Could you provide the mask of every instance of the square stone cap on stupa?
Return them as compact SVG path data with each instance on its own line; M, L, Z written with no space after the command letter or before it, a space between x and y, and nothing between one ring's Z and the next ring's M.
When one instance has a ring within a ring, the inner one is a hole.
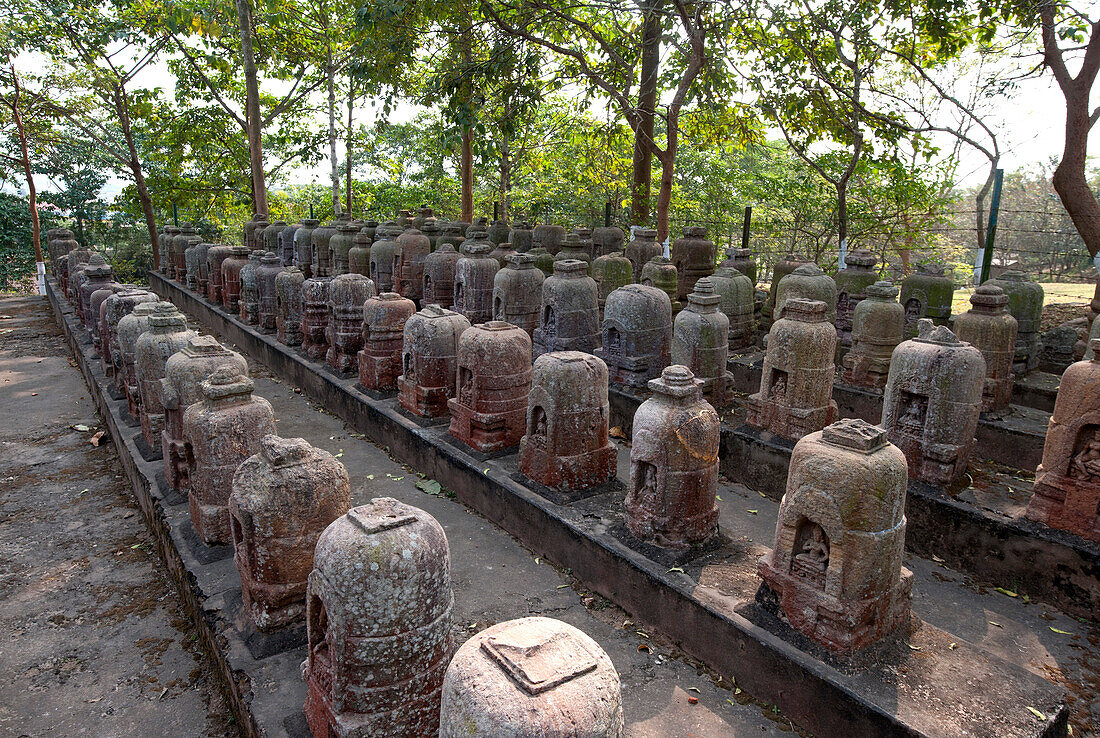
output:
M887 434L883 428L871 424L861 419L848 419L838 420L822 430L822 440L833 445L867 454L871 453L886 445L887 441Z
M482 650L526 692L532 696L544 693L577 677L595 670L598 666L597 658L581 640L569 637L569 633L542 628L534 628L521 620L505 624L495 633L487 637L481 644Z

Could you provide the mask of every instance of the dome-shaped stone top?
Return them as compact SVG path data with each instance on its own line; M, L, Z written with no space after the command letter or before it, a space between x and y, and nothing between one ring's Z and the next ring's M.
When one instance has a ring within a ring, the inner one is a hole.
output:
M207 379L202 382L202 393L210 401L237 396L251 395L255 387L254 381L242 373L239 368L230 366L222 366L215 370Z
M828 307L825 302L817 300L810 300L803 298L790 298L786 302L780 319L784 319L810 323L823 322L827 319L827 311Z
M1000 287L993 285L983 284L976 289L974 294L970 298L971 305L991 308L996 308L1008 305L1009 298Z
M929 343L941 345L962 345L962 343L952 331L945 326L937 326L931 319L925 318L921 318L918 322L918 334L913 340L923 343Z
M868 297L887 299L891 300L896 299L900 292L899 288L890 281L877 281L866 288L866 293Z
M449 549L444 531L433 517L424 511L385 496L352 509L329 525L318 540L314 556L314 576L320 576L325 582L324 588L331 596L326 598L326 607L330 608L342 601L354 615L340 618L355 636L401 634L444 615L451 607L453 600L450 578Z
M678 398L686 397L701 393L699 383L689 368L682 365L671 365L664 368L660 377L649 381L648 385L650 390L656 393Z

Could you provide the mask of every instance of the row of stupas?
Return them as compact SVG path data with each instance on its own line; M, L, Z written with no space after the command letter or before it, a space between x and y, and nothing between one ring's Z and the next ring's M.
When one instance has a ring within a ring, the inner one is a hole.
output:
M454 598L447 538L439 523L425 511L386 497L352 508L350 475L337 458L299 438L279 438L271 405L256 393L245 359L210 336L195 333L177 307L146 290L113 282L111 268L98 256L74 255L65 291L98 354L103 370L125 400L145 454L163 453L165 483L187 495L192 526L206 545L232 544L246 613L256 630L269 633L306 624L308 655L301 669L308 688L304 711L314 736L459 736L477 726L481 734L535 738L566 729L576 736L623 736L623 714L619 677L610 659L596 642L574 627L552 618L532 617L495 624L456 649L452 624Z
M341 372L356 372L365 391L396 392L403 410L421 418L449 418L451 436L478 453L518 449L520 469L532 482L563 492L604 485L614 476L616 450L608 438L608 386L611 381L652 392L635 414L625 512L629 532L647 544L677 550L703 546L719 533L716 495L721 425L715 408L729 403L726 366L731 326L711 276L696 271L682 310L678 285L626 284L609 291L604 300L582 257L553 260L548 278L520 252L493 266L491 291L481 263L477 226L455 262L451 308L424 301L447 281L421 274L419 299L396 291L379 294L373 278L361 273L309 276L267 250L255 261L255 278L242 273L249 261L227 257L207 274L221 273L221 293L206 294L239 317ZM795 443L773 551L760 562L761 586L791 625L833 651L856 650L905 627L913 579L901 564L907 477L946 487L965 472L979 413L1011 397L1012 362L1018 357L1018 322L1007 312L1005 290L993 284L976 291L971 312L955 321L956 333L928 318L929 309L897 302L895 286L874 280L859 299L830 294L818 268L804 264L774 283L761 390L749 399L749 423ZM1063 379L1029 515L1096 540L1099 454L1094 407L1100 360L1073 365ZM98 283L79 314L94 315L93 292L105 321L99 332L111 342L108 315L120 311L119 335L134 315L163 312L140 336L173 334L181 345L163 358L164 368L141 369L133 348L139 418L142 388L167 379L169 361L203 351L170 306L135 298L125 286ZM188 446L187 407L180 437L167 419L171 390L148 399L148 445L153 447L159 427L168 478L190 488L199 510L210 503L194 487L202 452ZM851 346L845 357L845 379L884 392L882 426L838 418L831 397L838 343L843 343L840 304L851 307ZM202 407L231 395L244 378L230 356L200 385ZM507 310L508 295L496 295L496 280L513 272L540 271L520 291L529 307L538 291L537 313ZM219 479L232 538L236 467L262 450L259 446L237 461L227 487L222 459L205 462ZM81 298L104 265L68 258L66 277ZM318 726L334 712L309 684ZM655 256L642 264L642 275L655 264L679 284L680 273ZM321 660L313 673L322 693L332 681ZM382 532L373 523L351 521L352 531ZM264 314L266 282L274 287L274 308ZM319 654L332 660L331 643L320 640ZM126 348L120 340L118 354L124 377ZM181 459L183 467L170 475L167 466ZM351 714L368 704L349 700ZM265 259L274 273L260 278ZM390 273L400 273L401 250Z

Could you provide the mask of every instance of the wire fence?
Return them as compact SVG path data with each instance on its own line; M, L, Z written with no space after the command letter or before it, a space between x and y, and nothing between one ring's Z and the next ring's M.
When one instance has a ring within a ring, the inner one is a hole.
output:
M879 271L884 278L899 279L920 263L935 262L953 270L960 285L971 280L979 252L976 225L977 210L961 208L930 214L912 214L903 212L853 213L849 216L848 250L867 249L879 256ZM753 251L763 281L767 281L772 266L788 253L810 258L829 273L839 268L840 252L836 219L792 216L787 208L766 203L753 205L746 236L744 210L708 211L706 215L675 213L669 215L670 239L679 237L686 226L704 226L710 240L715 242L720 256L727 249L746 246ZM1024 208L1001 208L992 261L994 272L1010 268L1020 269L1041 281L1094 281L1098 274L1085 246L1066 212ZM628 233L631 223L629 209L611 207L610 212L590 208L533 213L530 222L546 222L569 227L614 224Z

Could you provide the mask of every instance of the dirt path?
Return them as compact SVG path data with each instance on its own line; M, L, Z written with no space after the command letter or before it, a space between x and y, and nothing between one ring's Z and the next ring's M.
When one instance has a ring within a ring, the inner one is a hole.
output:
M112 446L106 437L98 447L90 443L99 421L79 371L74 367L44 297L0 297L0 736L220 736L236 734L214 683L205 671L173 589L155 553Z

